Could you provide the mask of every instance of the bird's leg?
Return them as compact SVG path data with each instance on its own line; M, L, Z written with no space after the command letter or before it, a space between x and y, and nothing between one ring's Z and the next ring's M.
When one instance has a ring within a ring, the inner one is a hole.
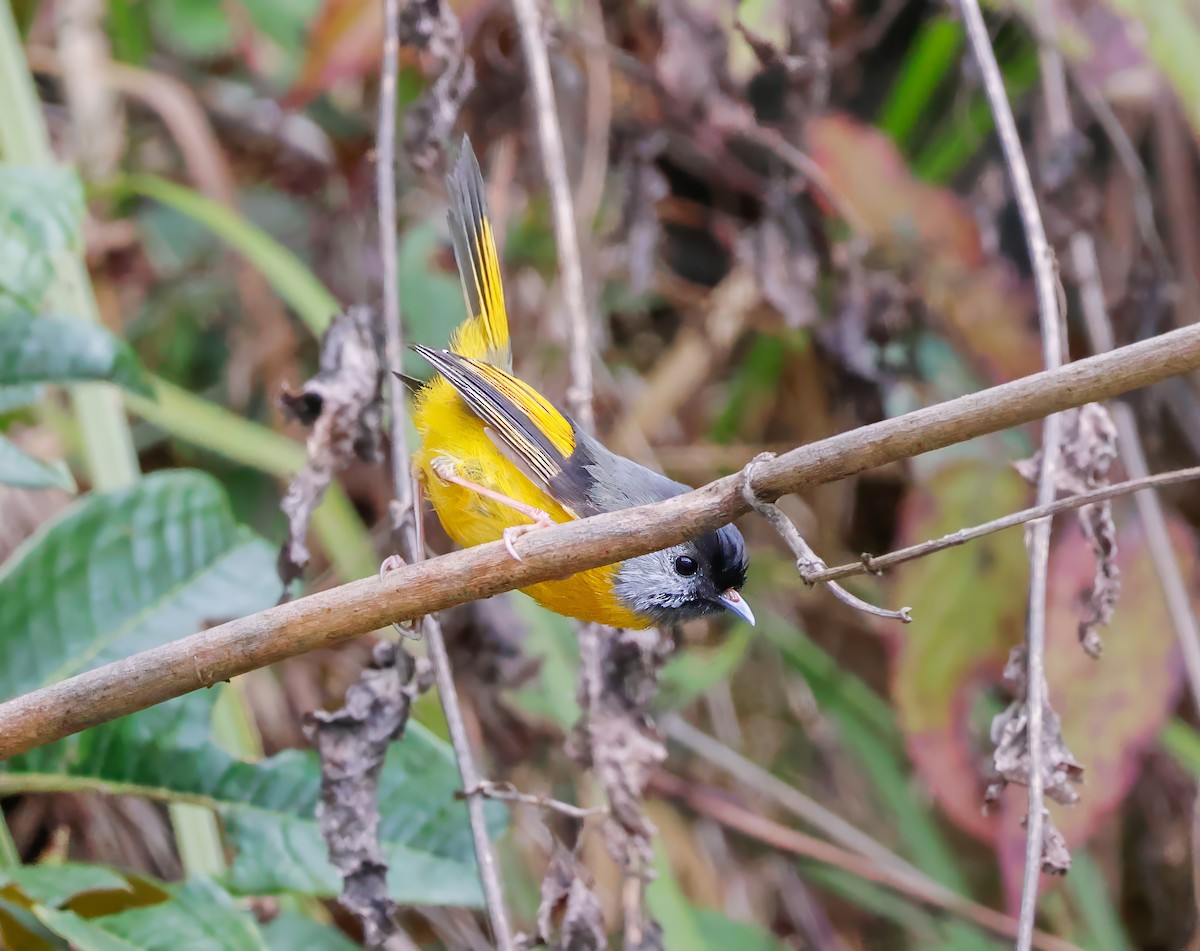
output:
M426 555L423 511L422 507L423 495L423 484L415 468L411 478L413 506L411 514L414 519L415 549L412 553L415 563L424 560ZM401 636L414 640L420 640L423 616L401 623L393 622L392 626ZM380 579L404 566L406 561L398 554L394 553L385 558L380 566L379 573ZM393 507L399 503L392 501Z
M443 480L460 486L506 506L528 517L532 523L504 528L503 539L506 549L515 560L523 560L515 548L514 541L528 532L552 526L554 523L549 514L542 510L459 476L452 461L439 457L432 466L437 476Z

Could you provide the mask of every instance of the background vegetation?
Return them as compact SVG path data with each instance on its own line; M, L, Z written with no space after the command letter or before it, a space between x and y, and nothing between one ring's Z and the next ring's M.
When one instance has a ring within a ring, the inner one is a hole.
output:
M370 0L109 0L15 0L0 13L0 699L13 696L279 599L280 493L304 461L303 428L283 414L277 396L314 374L319 336L342 303L378 303L380 271L372 189L382 8ZM921 0L744 0L698 0L595 3L553 5L549 44L599 341L597 422L609 445L695 485L736 470L760 451L789 447L1037 370L1041 360L1027 258L974 64L948 6ZM828 816L788 803L798 789L953 894L1013 913L1021 879L1024 795L1013 789L984 817L992 716L1007 702L1003 663L1024 629L1028 564L1019 533L1007 532L849 585L873 603L912 606L916 624L879 623L796 581L792 559L762 522L748 519L756 626L689 624L664 672L659 719L675 743L651 787L659 875L647 898L668 948L980 948L1004 946L975 916L896 892L851 867L817 859L794 828L842 841ZM342 886L316 827L319 767L300 729L306 712L337 705L371 655L359 641L183 698L0 764L0 936L13 948L334 948L359 946L358 925L332 901ZM1080 803L1051 811L1075 853L1071 875L1045 884L1040 924L1085 949L1182 948L1194 937L1193 810L1200 746L1173 627L1133 504L1116 504L1122 594L1097 663L1079 651L1075 633L1095 567L1090 542L1064 517L1052 548L1048 677L1065 738L1087 771ZM1200 8L1191 0L1056 2L1079 135L1064 141L1046 133L1029 0L992 7L993 35L1056 245L1091 232L1118 343L1194 321L1200 296L1195 134L1200 130ZM492 187L520 374L561 399L568 369L554 243L513 13L499 0L454 0L477 80L453 131L469 130ZM572 626L515 594L444 618L483 773L525 790L587 804L594 791L562 750L576 717L577 650ZM995 436L783 501L809 540L830 564L936 536L1026 507L1034 493L1012 464L1035 450L1034 429ZM471 843L438 700L426 693L382 771L380 832L406 934L420 947L486 947ZM445 233L440 161L420 172L405 154L400 170L400 292L408 340L441 346L464 310ZM554 838L576 844L610 924L619 920L618 874L588 825L535 809L488 806L514 919L531 933ZM373 573L387 551L387 468L358 463L346 470L315 516L307 591ZM1193 464L1200 453L1200 403L1192 380L1173 381L1132 401L1153 470ZM1178 566L1196 598L1196 494L1172 490L1171 532ZM435 55L402 51L402 121L437 77ZM1077 276L1063 266L1073 316ZM1072 316L1073 353L1089 348Z

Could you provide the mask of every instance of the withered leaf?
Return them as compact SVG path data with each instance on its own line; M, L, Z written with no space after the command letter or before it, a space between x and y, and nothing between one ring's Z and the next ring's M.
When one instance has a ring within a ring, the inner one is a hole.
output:
M630 294L637 296L645 294L653 287L656 256L662 230L657 207L658 202L669 195L668 181L654 162L666 144L666 135L660 132L637 140L625 149L620 165L623 171L624 186L619 224L609 241L618 247L626 269Z
M1109 413L1100 403L1090 403L1063 413L1063 439L1055 481L1059 493L1070 496L1084 493L1110 484L1109 470L1117 454L1117 431ZM1078 637L1088 655L1099 657L1103 645L1096 628L1110 623L1120 593L1120 573L1116 564L1117 546L1111 500L1080 507L1077 518L1096 555L1095 575L1086 605L1087 615L1079 622ZM1040 450L1032 459L1019 461L1016 468L1028 480L1035 483L1040 476L1042 454Z
M387 895L387 866L378 837L379 821L378 784L387 749L405 730L413 697L428 684L417 675L413 658L390 642L380 642L375 646L372 662L347 692L343 707L333 712L314 711L304 726L305 733L317 750L321 763L321 799L316 812L322 836L328 846L330 862L344 877L340 903L361 920L368 947L380 947L396 930L394 905Z
M806 222L783 181L776 179L768 186L762 220L753 227L746 229L738 238L736 249L738 257L753 268L761 284L764 297L783 317L790 328L811 327L819 313L814 293L819 276L819 265Z
M289 414L311 429L306 444L308 460L306 467L294 477L280 506L288 521L288 534L279 556L278 569L285 588L301 575L311 556L305 542L310 519L335 474L346 467L355 457L373 464L380 457L383 377L376 334L378 324L374 309L356 305L336 315L322 339L318 373L298 391L284 390L279 399Z
M991 738L995 746L993 764L998 780L989 787L985 797L985 806L993 806L1007 783L1013 783L1028 786L1031 774L1026 659L1025 647L1017 646L1010 654L1005 670L1005 679L1014 688L1015 697L1008 707L994 718L991 727ZM1045 795L1057 803L1068 805L1077 802L1079 797L1074 786L1082 781L1084 770L1067 747L1061 733L1060 717L1047 701L1042 710L1042 776Z
M474 63L467 57L461 26L449 3L444 0L412 0L401 9L399 26L401 43L425 51L429 56L431 70L437 77L418 101L409 107L404 123L404 142L414 167L427 173L438 164L443 144L453 130L463 103L475 85Z
M560 843L556 843L555 851L541 886L541 899L537 914L539 937L548 946L556 951L598 951L607 947L607 939L603 910L598 898L591 889L586 868Z
M584 767L591 767L607 798L610 812L604 827L605 846L627 878L647 880L653 855L651 838L657 831L644 810L644 792L654 769L667 758L667 749L650 713L659 688L659 671L675 644L656 629L616 631L596 625L585 625L580 632L580 656L579 702L584 713L569 742L568 753ZM644 936L660 934L655 923L648 918L625 924ZM643 943L639 946L649 949L656 945Z

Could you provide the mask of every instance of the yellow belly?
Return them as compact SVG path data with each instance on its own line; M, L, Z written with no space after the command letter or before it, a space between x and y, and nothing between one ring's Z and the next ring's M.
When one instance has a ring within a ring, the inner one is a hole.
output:
M547 512L554 522L570 522L574 517L511 463L490 441L479 418L469 410L447 382L438 378L419 394L414 410L414 424L423 441L413 458L427 496L448 535L464 548L500 540L506 527L528 524L529 518L512 508L456 484L443 481L432 468L439 457L451 461L460 477ZM577 573L565 579L545 582L520 589L541 605L564 616L616 627L647 628L654 622L630 611L614 597L613 581L618 566L614 565Z

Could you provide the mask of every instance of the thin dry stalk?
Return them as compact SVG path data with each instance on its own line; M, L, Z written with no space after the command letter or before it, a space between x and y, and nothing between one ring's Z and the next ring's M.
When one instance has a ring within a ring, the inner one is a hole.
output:
M943 536L878 556L863 554L860 560L801 574L802 579L808 584L818 584L862 574L877 574L901 564L976 540L987 535L1042 518L1131 494L1138 500L1145 490L1162 488L1200 478L1200 466L1136 478L1089 492L1060 499L1048 506L1037 506ZM1119 438L1124 445L1123 433ZM1117 419L1118 431L1121 422Z
M567 394L567 403L577 423L588 432L594 431L593 384L590 331L576 221L547 53L537 0L513 0L534 99L538 135L543 167L550 195L563 296L569 320L570 362L571 385Z
M760 462L773 456L764 454L746 466L743 490L747 502L772 525L791 550L801 577L807 582L809 573L820 571L826 567L824 562L801 535L794 524L777 505L760 500L753 494L752 485L753 468ZM855 609L874 616L909 623L912 619L910 606L892 610L878 607L860 599L832 580L826 583L829 591L842 602Z
M923 877L913 877L898 869L876 863L859 855L780 824L747 809L715 791L659 770L651 783L657 792L680 800L692 809L724 826L779 850L828 864L868 881L875 882L932 907L942 909L997 935L1015 938L1020 924L1009 916L966 899ZM1032 947L1047 951L1083 951L1077 945L1036 929L1032 934Z
M384 324L388 365L399 368L403 351L403 333L399 301L396 224L396 92L399 52L400 0L385 0L385 30L377 141L377 195L384 290ZM386 375L391 411L392 465L395 499L392 509L393 529L409 562L420 562L425 555L417 541L416 521L420 516L415 507L405 423L406 413L402 384L390 374ZM427 614L421 622L438 689L465 791L477 790L482 780L477 772L440 623L433 614ZM499 951L510 951L514 945L481 795L466 795L472 837L494 940Z
M670 715L662 725L669 738L709 763L723 770L748 789L775 803L805 822L822 831L830 840L879 864L895 869L915 878L926 878L921 872L866 833L734 750L690 724L678 715Z
M1048 371L1063 365L1065 342L1059 304L1056 268L1045 232L1032 181L1000 71L977 0L959 0L967 36L981 72L983 83L996 126L1024 229L1035 280L1045 366ZM1028 536L1031 577L1025 653L1026 706L1029 762L1027 841L1017 949L1026 951L1031 947L1047 820L1044 799L1044 770L1043 722L1048 702L1044 666L1049 554L1052 516L1031 525ZM1054 502L1058 488L1056 479L1062 434L1062 420L1056 413L1044 421L1037 504L1044 507Z
M1139 492L1135 497L1138 515L1144 527L1149 550L1180 645L1194 706L1200 710L1200 627L1193 612L1187 586L1170 541L1161 500L1156 492ZM1105 299L1094 238L1087 230L1079 229L1069 239L1070 262L1080 289L1080 304L1089 343L1093 352L1111 351L1115 341ZM1038 19L1043 94L1049 132L1054 139L1065 140L1074 133L1063 61L1056 42L1057 32L1053 7L1047 4ZM1118 403L1110 407L1118 435L1118 452L1128 476L1135 481L1158 484L1150 477L1136 420L1128 406ZM1151 210L1144 225L1154 248L1160 248ZM1146 187L1135 152L1131 174L1141 191Z

